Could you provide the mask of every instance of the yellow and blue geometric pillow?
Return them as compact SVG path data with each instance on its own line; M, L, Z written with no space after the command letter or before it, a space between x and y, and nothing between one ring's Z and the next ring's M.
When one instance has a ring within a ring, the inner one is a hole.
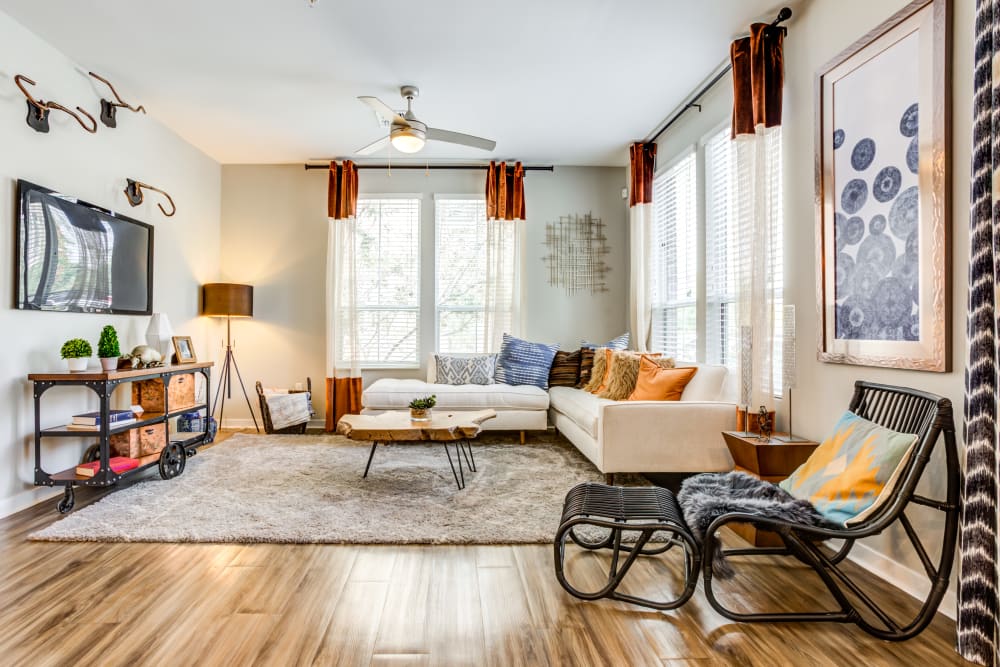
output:
M845 526L862 521L889 498L917 440L916 435L897 432L880 426L848 411L838 421L833 432L793 474L778 485L796 498L808 500L821 514L831 521Z

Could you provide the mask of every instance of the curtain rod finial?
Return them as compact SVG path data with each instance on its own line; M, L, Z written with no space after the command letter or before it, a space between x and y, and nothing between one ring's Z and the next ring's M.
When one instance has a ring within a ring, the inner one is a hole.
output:
M784 7L780 9L777 17L772 25L776 25L785 21L791 18L792 14L792 10L788 7Z

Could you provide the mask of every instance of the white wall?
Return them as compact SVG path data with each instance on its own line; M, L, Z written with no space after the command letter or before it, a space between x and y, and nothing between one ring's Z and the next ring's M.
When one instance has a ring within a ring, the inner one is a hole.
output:
M324 408L323 380L325 372L325 270L327 237L326 194L328 176L325 170L304 171L301 165L231 165L223 167L222 239L222 272L225 279L255 285L255 320L236 324L237 358L249 388L257 378L271 386L289 386L309 376L314 380L314 405L320 414ZM625 182L624 168L556 167L554 172L526 172L525 191L527 211L525 253L525 338L560 343L563 349L576 349L582 337L604 341L627 330L627 268L626 205L619 194ZM589 212L604 219L610 246L608 293L567 295L564 290L548 285L543 258L545 224L563 215ZM433 194L478 194L484 190L484 173L479 171L392 171L361 170L359 178L359 193L421 193L421 263L426 268L434 264ZM433 350L434 312L433 270L422 271L421 361L425 362ZM379 376L423 377L427 370L364 372L366 383ZM241 420L248 418L245 402L234 399L225 413Z
M947 373L928 373L823 363L816 360L817 321L815 317L816 291L814 178L814 85L817 69L906 4L908 0L814 0L798 7L785 42L786 71L783 128L786 303L796 304L798 383L795 393L795 429L798 434L818 440L828 432L847 405L857 379L921 388L952 399L960 437L963 390L963 371L966 349L964 333L968 262L968 233L971 135L974 4L971 0L954 1L952 92L953 146L949 161L952 177L952 370ZM731 114L731 78L725 78L702 100L703 112L690 111L660 142L658 159L664 161L681 148L692 143ZM861 553L867 564L901 586L912 588L920 578L911 578L911 571L923 571L901 528L867 540ZM922 492L943 498L943 462L940 456L933 461ZM931 536L942 527L934 512L917 507L910 513L919 531ZM924 543L936 550L940 543L929 539Z
M53 110L49 134L36 133L25 124L26 102L12 80L18 72L36 81L35 98L54 100L72 108L80 104L97 118L101 94L86 73L86 63L74 64L53 47L0 11L0 128L0 256L6 269L0 272L0 293L7 302L0 312L0 329L3 333L4 354L0 356L0 459L0 516L20 509L53 491L33 486L33 406L27 373L65 369L58 352L65 339L82 336L95 346L102 326L110 323L117 327L123 349L143 343L148 317L32 312L13 309L12 262L16 203L14 197L16 179L22 178L152 224L155 229L154 310L167 313L177 334L193 336L199 358L210 358L209 323L197 318L200 283L218 278L219 250L220 166L157 122L155 107L145 116L120 110L117 130L100 125L96 134L85 133L71 117ZM76 411L97 408L96 397L82 390L55 389L43 398L43 428L63 423ZM130 208L122 191L129 176L170 191L179 209L175 217L164 218L150 195L140 207ZM47 439L43 444L43 468L53 472L76 464L87 442L83 439Z

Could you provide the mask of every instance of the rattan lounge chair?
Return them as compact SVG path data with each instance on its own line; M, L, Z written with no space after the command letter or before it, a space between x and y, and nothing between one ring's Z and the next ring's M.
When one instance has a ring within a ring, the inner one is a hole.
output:
M952 408L949 400L926 392L858 381L849 409L861 417L896 431L918 434L918 441L891 499L862 523L843 529L828 529L808 526L741 513L731 513L718 517L707 530L703 545L702 567L706 597L717 612L730 619L743 622L801 621L854 623L868 633L883 640L905 640L917 635L931 622L947 589L955 556L960 506L960 472ZM775 556L794 557L812 567L832 594L840 608L777 613L736 612L722 605L713 591L712 557L718 548L735 567L743 560L734 557ZM862 585L837 567L847 556L857 540L882 533L895 523L901 525L921 562L931 586L914 618L899 620L867 594ZM786 547L724 549L716 534L719 529L733 522L751 522L758 527L779 534ZM916 489L938 441L943 441L945 466L946 498L940 501L919 495ZM925 506L944 514L943 532L920 536L905 512L911 504ZM936 559L925 549L924 540L941 548ZM827 540L842 541L836 552L822 545Z

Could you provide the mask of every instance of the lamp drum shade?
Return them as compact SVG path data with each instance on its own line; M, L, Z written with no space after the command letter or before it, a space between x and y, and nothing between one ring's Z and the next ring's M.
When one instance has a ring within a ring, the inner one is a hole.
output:
M224 283L209 283L203 285L202 315L208 316L243 317L253 317L253 289L251 285Z

